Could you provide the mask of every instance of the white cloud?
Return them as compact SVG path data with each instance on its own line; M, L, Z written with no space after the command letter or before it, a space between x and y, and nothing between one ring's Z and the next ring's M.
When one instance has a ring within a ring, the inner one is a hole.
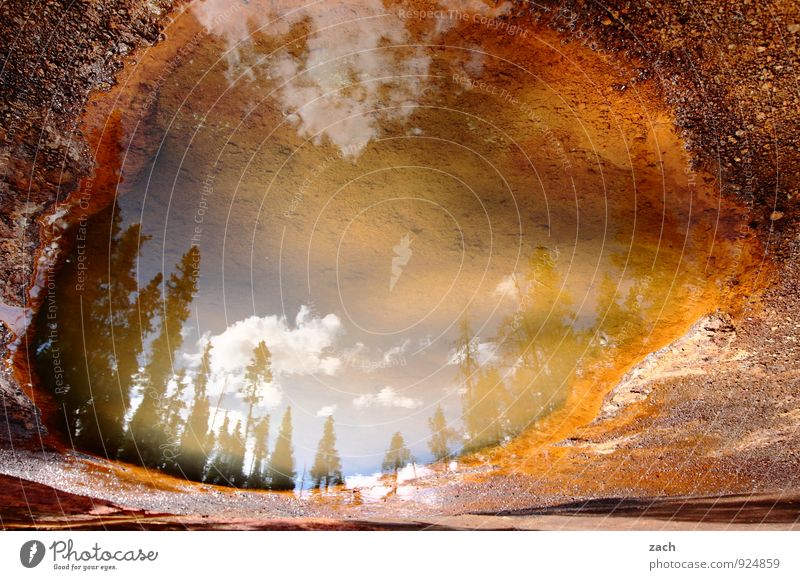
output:
M471 348L473 355L479 366L484 366L494 359L498 350L498 344L492 341L481 341L476 337L472 339ZM458 365L462 363L466 354L466 347L461 347L460 349L452 350L448 357L448 365Z
M359 488L365 496L379 499L381 498L392 489L385 485L384 481L385 474L377 472L370 475L356 474L345 477L345 484L348 489ZM414 464L410 464L398 470L397 477L397 483L402 483L419 478L426 477L434 473L433 469L424 465ZM451 470L457 469L457 462L451 462Z
M369 141L377 136L384 121L405 120L418 104L431 60L423 47L415 46L403 19L385 9L381 0L367 0L351 5L313 5L307 8L291 9L292 4L279 2L267 6L257 2L230 17L229 0L206 0L195 5L194 12L198 19L208 30L225 39L227 45L228 77L231 81L244 72L250 75L255 71L277 88L276 96L300 135L319 143L324 136L347 157L357 157ZM253 51L247 21L273 35L286 34L295 23L308 22L312 33L305 37L305 51L284 51L269 59L256 55L247 62L246 51Z
M354 346L343 350L341 356L343 363L350 367L358 369L365 373L373 373L380 369L385 369L400 366L405 366L406 362L405 355L412 344L411 339L406 339L400 344L389 348L383 351L380 349L371 349L361 342L357 342ZM369 355L373 351L377 351L376 355L379 358L374 358Z
M482 342L478 344L477 355L478 362L480 366L486 365L494 359L498 349L497 343L493 342Z
M337 409L337 404L332 404L334 405L329 405L321 407L316 413L316 417L328 417L333 415Z
M368 349L363 342L357 342L354 346L343 349L341 358L348 366L357 366L363 358Z
M326 354L343 328L337 315L329 314L323 317L315 317L307 306L302 306L295 319L293 328L285 318L272 315L261 317L253 316L235 323L220 334L210 338L212 346L212 373L242 374L251 359L254 348L263 340L272 354L272 371L274 375L307 375L320 373L334 376L343 363L338 357Z
M262 398L259 407L264 408L276 408L281 404L283 397L283 392L279 384L272 382L269 383L263 382L259 384L259 392ZM242 398L245 385L243 381L237 381L232 390L229 384L229 392L235 392L238 399Z
M262 399L259 408L277 408L283 400L281 377L320 374L335 375L343 365L341 359L328 354L342 329L341 321L335 314L329 314L323 317L314 316L307 306L301 306L292 326L285 317L271 315L262 317L252 316L234 323L218 335L205 334L198 340L195 353L183 355L196 374L199 369L202 353L210 340L212 346L209 381L207 387L207 392L214 402L222 394L240 398L244 390L246 369L252 358L254 348L263 340L271 352L273 380L258 385Z
M401 361L411 344L411 339L407 339L401 344L390 348L383 353L382 360L387 366Z
M515 274L511 274L503 277L497 285L495 289L495 294L503 297L518 298L519 294L518 285Z
M361 395L353 399L353 403L357 408L361 409L375 406L379 407L413 409L421 406L422 401L414 398L403 396L397 393L394 388L387 386L382 389L377 393Z

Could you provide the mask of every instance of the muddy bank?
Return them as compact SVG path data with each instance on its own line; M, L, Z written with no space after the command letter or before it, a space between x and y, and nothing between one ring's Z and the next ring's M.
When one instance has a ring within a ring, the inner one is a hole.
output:
M78 188L80 181L94 171L94 155L81 129L82 117L87 99L92 92L108 90L115 82L116 75L138 47L151 45L159 40L163 21L171 6L171 2L147 1L75 3L18 1L4 4L0 10L0 52L1 68L0 123L0 320L3 359L7 361L14 336L23 332L39 302L29 291L34 284L43 285L45 272L38 266L54 257L49 244L60 237L58 210ZM0 377L0 392L3 396L2 416L4 427L0 439L7 446L12 438L19 444L40 430L38 414L29 402L30 394L5 364Z
M403 483L397 495L368 497L358 498L352 490L323 493L306 492L299 496L189 484L153 473L136 473L142 469L125 465L105 466L100 462L61 455L49 457L23 452L12 460L2 457L11 475L0 477L3 503L7 506L1 524L4 529L142 529L165 530L202 529L279 530L434 530L441 529L464 530L643 530L797 529L798 493L749 493L741 495L674 495L670 497L575 497L537 495L502 476L481 486L482 505L470 500L468 487L455 481L453 476L446 479L424 478ZM466 473L459 475L462 480L471 476Z
M717 177L722 195L736 196L751 207L749 223L767 248L767 261L756 273L760 290L742 300L739 309L695 330L693 335L652 359L608 400L604 417L562 441L517 441L515 451L491 474L447 475L421 483L415 497L435 496L434 504L449 513L525 508L592 497L775 492L798 489L798 377L791 363L796 360L798 280L797 184L800 173L797 150L800 128L796 113L800 102L794 74L800 37L800 7L790 1L744 4L735 10L716 2L655 2L642 7L625 3L543 2L514 4L513 22L543 22L564 34L564 42L585 42L609 58L642 63L628 71L629 83L608 88L623 92L640 83L655 88L674 111L697 164ZM91 92L108 90L127 59L137 60L137 50L157 42L172 2L94 3L88 7L56 2L45 5L18 2L4 5L0 37L3 52L0 217L0 293L4 359L15 332L21 332L37 297L25 293L37 280L36 265L45 243L59 237L58 220L47 219L94 168L93 154L79 128L82 113ZM36 395L6 367L0 380L2 403L0 442L7 448L42 446L40 416L30 399ZM299 508L287 499L289 516L317 517L319 512ZM165 512L175 512L182 501L160 495ZM561 462L543 472L535 462L556 455ZM1 471L35 479L30 473L6 462ZM76 468L47 455L54 471ZM399 505L396 518L407 517L413 510ZM116 495L116 505L140 504ZM279 512L266 510L263 517L279 517ZM76 514L87 507L76 499ZM642 462L651 468L641 474Z

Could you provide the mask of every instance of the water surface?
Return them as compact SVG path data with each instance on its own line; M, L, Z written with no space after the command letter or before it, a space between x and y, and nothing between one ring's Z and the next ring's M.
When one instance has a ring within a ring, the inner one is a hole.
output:
M736 271L739 209L717 199L712 177L692 170L668 115L652 107L647 87L626 86L614 68L580 43L569 43L500 7L471 3L458 16L429 17L389 3L237 4L198 2L168 29L166 42L147 53L116 95L101 138L102 174L83 194L114 196L114 203L76 225L72 251L58 276L54 315L42 312L37 352L41 378L55 392L74 446L214 483L285 489L403 467L507 442L563 404L576 379L614 362L621 352L647 352L649 341L690 322L693 315L722 294Z

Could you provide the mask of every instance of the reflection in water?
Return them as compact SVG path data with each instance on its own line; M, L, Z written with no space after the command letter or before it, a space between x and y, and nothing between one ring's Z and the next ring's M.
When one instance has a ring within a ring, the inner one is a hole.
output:
M737 208L719 205L710 180L685 169L684 151L667 118L647 109L639 94L611 90L616 74L587 48L561 44L553 34L525 24L531 34L499 35L496 23L516 22L507 3L491 9L477 0L464 6L481 18L446 20L412 16L389 3L369 2L343 10L331 1L298 11L254 1L229 14L226 3L208 0L176 19L168 40L144 55L128 86L155 88L145 96L132 88L126 112L111 117L102 142L104 179L94 181L93 193L116 201L77 226L75 244L56 281L55 309L41 313L37 351L40 374L63 407L64 427L76 447L210 483L287 491L300 486L328 489L354 474L383 471L395 478L404 467L504 444L563 404L573 386L598 368L613 367L622 353L644 353L686 324L722 292L736 260L727 257L737 238Z
M336 448L336 437L334 431L334 420L332 416L328 416L325 422L323 430L323 434L318 446L317 452L310 473L313 488L325 490L336 485L340 485L344 483L341 460L338 452Z
M388 451L386 453L382 466L383 471L391 473L396 477L399 470L411 463L413 459L402 435L400 432L396 432L392 437Z
M437 405L436 409L432 417L428 421L431 434L428 446L434 461L441 462L449 460L452 456L451 444L456 443L459 437L458 431L449 427L441 405Z

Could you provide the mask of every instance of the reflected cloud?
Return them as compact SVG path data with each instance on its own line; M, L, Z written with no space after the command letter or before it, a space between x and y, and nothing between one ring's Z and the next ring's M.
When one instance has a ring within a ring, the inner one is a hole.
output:
M519 288L516 275L511 273L510 275L504 276L495 288L495 295L516 299L519 299Z
M470 354L475 357L476 363L480 366L486 365L493 361L498 353L498 344L493 341L483 341L476 337L473 338L469 347L462 345L451 351L448 358L448 365L455 366L463 364L466 357Z
M271 3L269 7L258 1L246 10L249 18L224 18L230 7L228 0L207 0L193 6L194 14L206 29L224 39L227 45L228 78L230 83L242 75L250 79L268 80L277 88L276 96L287 116L301 136L320 144L324 136L347 157L357 158L369 141L377 137L385 122L403 120L417 107L431 60L423 48L412 46L413 41L401 17L386 10L380 0L366 0L356 5L321 6L317 3L306 9L284 2ZM262 27L272 35L286 35L303 26L308 32L301 37L302 49L297 51L294 43L271 56L257 55L244 56L245 51L254 53L253 34Z
M213 348L212 365L212 374L242 375L251 358L253 349L263 340L272 354L272 369L276 376L287 375L310 375L314 374L335 375L342 365L342 359L326 354L342 331L342 323L338 316L331 314L321 317L315 316L307 306L301 306L292 327L285 317L274 315L252 316L231 325L221 333L209 339Z
M316 412L316 417L328 417L333 415L336 411L338 406L335 404L323 406Z
M347 366L357 369L366 374L371 374L383 369L406 366L407 362L406 355L412 345L411 339L406 339L400 344L389 348L385 350L377 349L377 358L371 358L369 355L371 349L361 342L357 342L354 346L345 349L342 354L342 359Z
M356 408L361 409L372 407L414 409L422 405L422 401L417 399L400 395L393 387L386 386L377 393L371 394L364 394L353 399L353 403Z

